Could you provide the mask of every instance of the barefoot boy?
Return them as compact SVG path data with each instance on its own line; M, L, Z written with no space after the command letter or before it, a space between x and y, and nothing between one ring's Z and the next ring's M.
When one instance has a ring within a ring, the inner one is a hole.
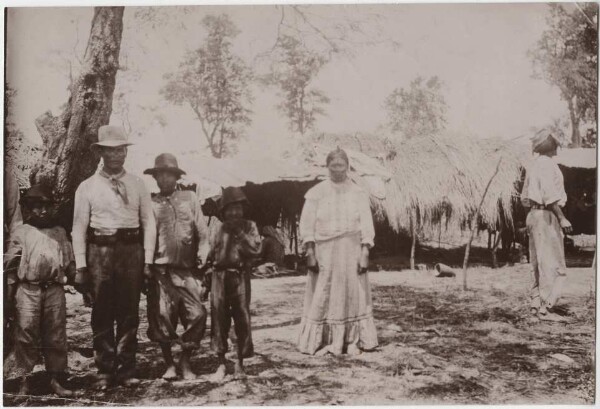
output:
M154 274L150 277L148 303L149 338L160 343L167 367L163 379L177 379L177 371L171 349L172 342L181 343L182 350L179 366L182 378L187 380L196 378L190 367L190 358L194 349L198 348L205 331L207 312L201 301L201 281L198 273L208 253L208 229L197 197L193 192L176 190L177 181L185 172L179 168L176 158L172 154L164 153L156 158L154 167L143 172L154 176L161 192L153 198L153 209L157 226L157 244L153 266ZM186 331L179 337L176 332L178 318L182 323Z
M223 379L226 374L226 362L225 355L228 349L228 335L232 318L234 322L237 341L237 361L235 365L235 377L240 378L244 377L243 358L253 356L253 346L251 336L250 313L249 309L250 291L250 269L252 260L260 255L261 241L256 224L251 221L244 219L244 206L248 201L240 188L229 187L223 190L221 201L222 225L214 237L208 259L213 265L210 288L211 294L211 342L213 350L218 354L219 366L214 376L214 380L218 381Z
M14 321L13 346L12 352L5 361L5 371L22 377L20 394L26 395L30 392L28 377L37 362L40 352L44 359L46 369L50 376L50 386L56 394L63 397L74 396L74 392L61 385L61 378L67 369L66 303L63 285L67 282L72 283L75 276L75 270L73 250L64 229L56 224L51 215L52 199L50 190L40 185L35 185L20 199L24 209L25 223L17 227L11 236L4 262L4 266L7 277L7 298L5 302ZM19 265L15 268L7 268L14 263Z

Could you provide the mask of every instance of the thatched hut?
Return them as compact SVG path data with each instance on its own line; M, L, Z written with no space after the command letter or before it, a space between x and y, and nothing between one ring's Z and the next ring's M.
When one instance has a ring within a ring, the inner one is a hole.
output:
M577 149L564 149L560 151L556 159L563 174L566 192L568 199L564 210L565 216L569 219L573 226L574 234L581 234L596 235L596 211L597 189L597 164L596 157L597 153L595 148L579 148Z
M423 230L431 232L442 226L463 229L475 223L484 223L490 226L512 224L512 202L518 194L518 183L526 155L521 148L508 141L499 139L480 139L469 135L449 133L435 136L414 138L399 141L381 136L369 135L318 135L316 139L331 146L339 145L361 147L371 155L378 158L393 175L393 183L386 184L385 200L376 203L395 232L406 231L413 239L411 257L413 266L416 238ZM485 187L500 160L501 164L480 209L480 220L474 220Z
M184 186L193 186L203 203L203 210L206 215L219 217L218 202L222 188L228 186L237 186L242 188L251 203L249 218L255 221L260 227L270 225L283 227L289 234L291 251L298 253L297 223L299 219L304 201L304 195L312 186L328 177L328 172L325 166L325 159L329 149L313 143L297 144L279 157L245 158L240 157L217 159L191 153L178 156L180 167L187 172L180 183ZM373 205L379 209L376 205L385 199L385 186L391 179L391 174L376 160L362 153L349 149L347 152L351 161L350 177L369 192ZM131 170L140 175L144 167L139 164L146 163L148 168L154 159L148 154L138 154L133 163L137 165L137 169ZM152 177L144 177L150 191L157 191L157 187ZM376 212L377 216L383 218L383 214Z

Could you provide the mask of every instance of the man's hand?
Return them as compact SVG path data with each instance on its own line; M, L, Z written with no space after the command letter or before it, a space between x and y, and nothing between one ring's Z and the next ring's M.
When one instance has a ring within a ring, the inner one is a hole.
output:
M210 293L212 284L212 274L210 270L209 270L204 273L203 279L202 277L200 296L201 300L202 301L204 302L208 300L208 294Z
M149 263L144 265L143 273L143 277L142 288L141 290L143 294L148 295L149 290L151 282L149 281L152 279L153 273L152 267Z
M573 231L571 223L565 218L562 218L560 221L560 225L564 233L565 234L569 234Z
M82 294L85 306L93 306L93 296L92 296L89 273L87 267L81 267L76 270L75 275L72 284L76 291Z
M146 278L151 278L153 274L152 267L152 265L150 264L145 264L144 266L143 273Z

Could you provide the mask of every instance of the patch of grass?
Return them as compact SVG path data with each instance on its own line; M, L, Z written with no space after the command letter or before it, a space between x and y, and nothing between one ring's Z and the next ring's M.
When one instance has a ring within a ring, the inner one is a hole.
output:
M473 403L484 403L485 399L488 395L488 389L485 387L471 380L457 378L449 382L424 386L416 388L411 391L411 395L415 397L436 398L443 400L451 398L453 402L460 401L458 402Z

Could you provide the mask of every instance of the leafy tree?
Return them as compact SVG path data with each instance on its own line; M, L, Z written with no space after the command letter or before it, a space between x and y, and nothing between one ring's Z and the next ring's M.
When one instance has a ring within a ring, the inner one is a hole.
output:
M161 91L166 100L177 105L189 105L200 122L203 133L213 156L219 159L233 150L232 142L242 135L244 127L251 122L249 115L251 111L245 105L251 101L250 82L252 78L252 72L243 61L232 53L232 39L238 35L239 31L226 14L216 16L210 15L201 20L208 33L208 37L202 46L186 55L177 72L164 76L168 81Z
M265 78L266 83L277 86L279 90L279 95L283 100L277 108L287 116L290 130L304 135L306 131L312 128L318 115L325 115L324 105L330 102L329 98L320 90L309 86L326 62L325 57L318 53L307 49L297 38L287 35L281 35L278 40L276 51L270 73Z
M41 156L41 148L35 145L27 139L21 130L17 128L13 120L13 104L16 91L8 85L6 85L5 94L4 116L5 156L5 167L11 169L15 174L21 187L27 187L29 174Z
M389 95L384 104L388 115L388 125L394 133L398 133L407 139L415 136L430 135L445 129L447 105L442 94L443 84L436 75L427 80L418 77L410 83L408 89L402 88L396 89Z
M534 77L544 79L549 83L556 86L560 89L561 96L567 103L570 117L572 133L572 146L579 147L582 143L582 138L580 134L580 123L587 121L592 121L596 128L597 106L597 63L598 41L597 25L598 17L598 4L592 2L564 4L554 3L549 5L549 14L547 18L548 28L542 35L535 48L529 52L534 68ZM568 6L573 11L567 11Z

